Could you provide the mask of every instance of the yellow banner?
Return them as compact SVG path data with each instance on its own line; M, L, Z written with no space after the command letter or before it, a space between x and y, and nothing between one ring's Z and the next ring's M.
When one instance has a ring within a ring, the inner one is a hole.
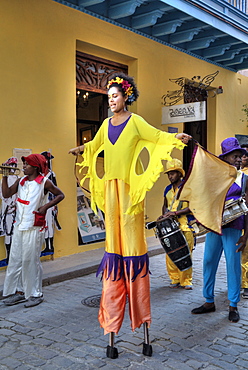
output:
M222 212L223 213L225 198L229 188L234 182L237 176L237 171L235 167L223 161L197 144L195 148L188 173L178 195L179 200L189 201L189 208L198 222L208 229L221 235Z

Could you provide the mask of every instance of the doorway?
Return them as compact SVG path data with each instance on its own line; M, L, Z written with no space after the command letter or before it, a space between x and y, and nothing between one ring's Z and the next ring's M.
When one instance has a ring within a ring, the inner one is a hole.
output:
M87 142L93 139L96 133L100 127L103 121L108 115L108 103L107 96L108 95L80 89L76 89L76 113L77 135L77 145L82 145Z
M108 105L107 95L101 93L79 89L76 89L76 113L77 121L76 119L77 131L77 146L85 144L93 139L100 127L105 117L107 117ZM78 184L77 189L77 205L78 227L78 244L81 245L97 242L105 240L105 231L104 214L99 210L97 215L94 214L91 208L89 187L87 182L83 190ZM103 167L103 157L102 160L101 167ZM100 162L100 157L97 161Z
M84 144L92 140L96 134L105 118L108 118L108 99L106 86L110 76L116 72L120 72L128 73L128 67L124 65L90 55L77 51L76 54L76 114L77 136L77 146ZM99 210L97 215L94 214L91 208L90 195L86 185L84 190L78 184L77 189L77 205L78 227L78 245L89 244L105 240L105 231L104 214ZM103 152L98 155L97 164L97 174L104 173L104 156Z
M190 135L202 146L207 149L207 113L206 115L206 120L201 121L187 122L184 123L184 132ZM186 84L184 91L184 103L189 103L205 101L206 103L206 114L207 112L207 91L201 88ZM195 145L191 139L183 151L183 167L186 174L190 166L191 160Z
M184 132L190 135L200 144L205 148L206 148L207 144L207 121L198 121L194 122L188 122L184 123ZM190 140L187 145L188 146L184 148L183 153L183 159L185 174L188 170L190 165L191 160L195 145L193 141L191 140Z

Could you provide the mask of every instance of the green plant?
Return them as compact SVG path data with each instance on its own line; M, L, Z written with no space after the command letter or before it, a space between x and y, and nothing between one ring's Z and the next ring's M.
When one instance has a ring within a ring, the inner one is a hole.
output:
M247 122L248 124L248 104L246 103L247 104L243 104L241 111L243 111L246 117L245 119L240 119L242 123L243 122ZM247 126L248 128L248 125Z

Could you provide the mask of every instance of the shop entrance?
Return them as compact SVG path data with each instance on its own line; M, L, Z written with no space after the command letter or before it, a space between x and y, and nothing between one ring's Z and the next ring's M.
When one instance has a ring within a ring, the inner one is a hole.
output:
M207 119L203 121L185 122L184 125L184 132L192 136L196 140L205 148L207 149ZM186 84L184 92L184 103L190 103L204 101L206 102L206 111L207 109L207 91L201 88ZM195 145L193 141L189 141L188 145L183 151L183 166L186 174L188 170L190 165L190 164L194 148L194 144Z
M84 144L93 139L104 119L108 117L108 102L106 86L110 76L116 72L120 72L128 73L128 67L124 65L90 55L77 51L76 54L76 114L77 136L77 146ZM93 214L90 204L90 195L86 185L84 189L77 185L77 204L78 226L78 241L79 245L87 244L101 241L105 239L105 230L104 217L103 213L99 210L98 215ZM103 162L104 153L100 153L97 165L99 173L104 173Z

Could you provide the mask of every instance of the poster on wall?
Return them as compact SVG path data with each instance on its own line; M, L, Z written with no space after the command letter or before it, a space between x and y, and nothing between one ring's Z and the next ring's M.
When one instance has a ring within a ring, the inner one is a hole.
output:
M22 171L23 167L23 163L21 159L22 156L26 156L25 157L31 154L32 154L32 150L31 149L15 148L13 150L13 156L17 158L18 160L17 166L21 171L21 176L23 176L23 172Z
M248 135L242 135L236 134L235 136L239 142L240 145L248 144Z
M170 127L169 125L168 129L168 133L178 133L178 128L174 127Z
M105 240L106 235L105 230L105 225L103 213L99 209L97 215L92 211L90 203L90 199L86 197L83 191L80 187L77 187L77 207L78 225L79 245L91 243L100 241Z

